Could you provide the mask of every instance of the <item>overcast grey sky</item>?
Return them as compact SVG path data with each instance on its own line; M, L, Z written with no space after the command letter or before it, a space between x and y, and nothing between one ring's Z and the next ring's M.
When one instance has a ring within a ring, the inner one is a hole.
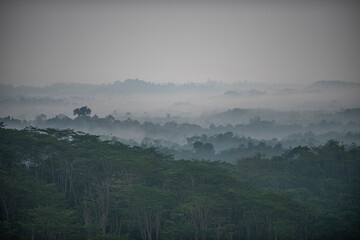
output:
M225 82L243 81L268 82L309 83L320 80L360 81L360 13L360 1L277 1L273 0L265 1L135 1L57 1L1 0L0 8L0 82L18 85L30 85L41 86L57 82L106 83L133 78L159 83L168 82L180 83L185 82L203 82L209 79Z

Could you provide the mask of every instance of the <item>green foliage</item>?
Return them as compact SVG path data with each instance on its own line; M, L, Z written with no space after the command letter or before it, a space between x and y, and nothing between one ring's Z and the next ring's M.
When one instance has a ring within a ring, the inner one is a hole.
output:
M359 235L359 198L360 148L345 150L339 143L332 141L318 148L298 147L290 150L280 156L269 159L260 154L240 160L234 165L221 162L173 160L151 148L130 147L118 142L99 141L99 137L69 130L43 129L31 128L20 130L0 129L0 197L1 202L0 229L2 239L206 239L356 239ZM223 137L233 137L229 133Z
M246 158L238 161L235 167L235 171L237 175L259 187L267 190L285 193L289 194L310 208L319 221L314 222L313 228L308 228L317 238L328 239L355 239L360 233L358 226L360 218L359 206L360 200L359 188L360 190L360 148L354 148L348 151L336 141L330 139L325 145L311 148L299 146L286 152L280 157L273 157L272 159ZM319 229L323 229L320 235Z

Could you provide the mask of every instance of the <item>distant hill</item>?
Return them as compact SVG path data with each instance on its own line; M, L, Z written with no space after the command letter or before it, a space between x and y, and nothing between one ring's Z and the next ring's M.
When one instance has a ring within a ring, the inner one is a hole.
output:
M315 89L334 88L352 88L357 87L355 88L360 88L360 83L350 82L342 81L338 80L334 80L328 81L324 80L322 81L318 81L308 86L307 89Z
M26 95L30 96L37 95L89 95L91 96L101 94L109 95L110 94L114 95L118 94L149 93L167 93L171 92L178 93L179 91L192 92L199 92L212 90L216 90L223 87L221 83L213 82L209 81L205 83L195 83L175 84L171 83L161 84L157 84L137 79L128 79L124 81L116 81L111 84L102 84L102 85L78 83L55 83L44 87L22 86L15 87L11 85L0 84L0 93L2 97L16 96L21 95Z

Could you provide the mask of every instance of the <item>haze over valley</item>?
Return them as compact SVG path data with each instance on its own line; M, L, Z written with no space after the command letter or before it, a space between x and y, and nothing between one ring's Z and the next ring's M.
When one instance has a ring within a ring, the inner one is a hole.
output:
M360 235L360 27L360 1L342 0L287 1L283 0L170 0L101 0L1 0L0 5L0 239L41 240L223 240L246 239L269 240L292 239L315 240L358 240Z
M172 155L175 159L194 158L233 162L241 156L253 156L259 152L271 156L283 153L286 149L299 145L303 145L311 147L325 144L328 139L334 139L350 147L360 143L360 109L358 109L360 84L340 81L320 81L310 85L270 84L254 84L243 82L228 84L211 81L205 83L169 84L156 84L135 79L136 80L117 81L112 84L102 85L59 83L40 88L25 86L16 87L9 85L2 85L1 114L0 120L8 127L23 128L31 125L40 128L48 128L73 129L99 135L105 140L117 140L133 146L154 147L164 153ZM209 150L196 155L195 142L208 143ZM90 110L88 114L76 114L74 110L81 108ZM261 143L263 148L246 149L250 143L256 145ZM227 151L233 151L230 155Z
M336 81L319 81L309 85L301 84L267 84L240 82L229 84L212 81L204 83L168 84L156 84L140 80L129 80L123 81L117 81L111 84L96 85L92 84L66 83L57 83L42 87L2 85L0 89L1 94L0 107L2 116L9 115L24 119L31 119L40 114L45 114L51 118L59 114L71 115L73 108L85 105L96 111L97 116L106 116L110 114L118 118L124 118L127 112L141 119L161 117L168 115L187 119L191 121L204 114L212 114L234 108L255 109L272 109L280 111L315 111L319 110L328 111L358 107L359 99L358 93L360 88L360 83ZM244 123L249 119L237 119L238 123Z

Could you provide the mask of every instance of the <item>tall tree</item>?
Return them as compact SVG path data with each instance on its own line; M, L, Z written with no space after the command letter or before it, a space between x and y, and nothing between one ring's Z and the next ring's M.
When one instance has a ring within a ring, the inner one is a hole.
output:
M73 111L73 115L78 115L78 117L83 118L89 116L91 113L91 109L86 106L82 106L84 107L74 109Z

